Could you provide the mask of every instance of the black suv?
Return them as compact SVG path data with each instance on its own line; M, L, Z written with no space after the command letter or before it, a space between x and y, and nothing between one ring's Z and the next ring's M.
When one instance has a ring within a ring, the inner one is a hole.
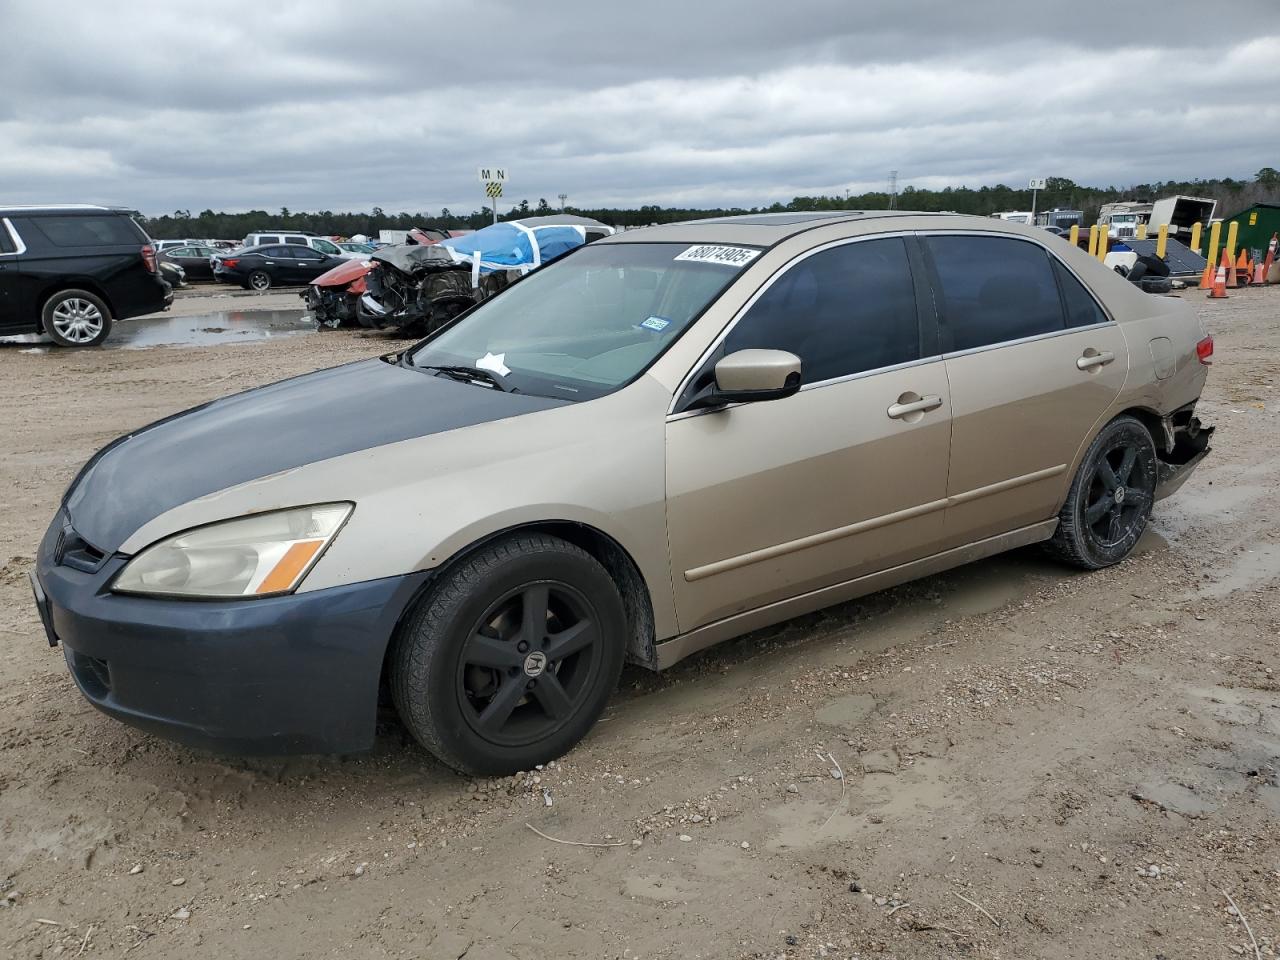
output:
M0 207L0 336L43 331L58 345L75 347L100 345L107 337L113 321L165 310L172 301L172 289L159 277L152 241L124 209L85 205Z

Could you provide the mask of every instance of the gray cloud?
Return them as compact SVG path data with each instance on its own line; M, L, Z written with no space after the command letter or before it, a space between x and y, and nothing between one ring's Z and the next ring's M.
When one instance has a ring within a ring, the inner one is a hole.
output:
M9 0L0 12L7 39L6 93L0 100L0 201L93 200L131 205L153 214L178 209L472 209L481 204L474 167L499 162L512 170L508 198L549 199L564 190L575 204L767 204L799 194L882 188L889 168L907 185L1021 183L1030 175L1065 175L1081 182L1120 185L1157 179L1249 174L1280 159L1280 109L1268 92L1280 88L1280 33L1188 30L1203 19L1203 5L1167 1L1154 16L1119 22L1115 3L792 0L788 3L653 0L627 4L567 0L539 3L282 2L225 8L167 3L71 4ZM1231 6L1239 20L1265 30L1273 11L1269 0L1243 0Z

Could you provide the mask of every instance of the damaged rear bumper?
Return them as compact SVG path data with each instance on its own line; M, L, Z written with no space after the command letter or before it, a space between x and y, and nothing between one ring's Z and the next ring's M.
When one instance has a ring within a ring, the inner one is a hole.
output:
M1211 452L1210 441L1215 431L1215 426L1204 424L1194 415L1194 403L1173 412L1162 420L1163 433L1162 446L1158 454L1158 473L1155 495L1157 500L1170 496L1179 490L1200 462Z

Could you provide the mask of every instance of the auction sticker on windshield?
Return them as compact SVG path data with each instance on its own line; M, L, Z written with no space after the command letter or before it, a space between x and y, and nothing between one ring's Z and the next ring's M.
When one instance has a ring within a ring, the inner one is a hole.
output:
M760 254L760 250L731 246L709 245L696 245L685 250L673 259L677 261L711 263L740 268L744 266Z

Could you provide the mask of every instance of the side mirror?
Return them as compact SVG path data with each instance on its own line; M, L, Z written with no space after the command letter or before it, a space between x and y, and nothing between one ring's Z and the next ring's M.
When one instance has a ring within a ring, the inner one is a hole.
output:
M714 370L714 383L705 388L690 404L690 409L722 406L730 403L766 401L786 398L799 391L801 383L801 359L790 352L771 349L744 349L725 356L716 363Z

